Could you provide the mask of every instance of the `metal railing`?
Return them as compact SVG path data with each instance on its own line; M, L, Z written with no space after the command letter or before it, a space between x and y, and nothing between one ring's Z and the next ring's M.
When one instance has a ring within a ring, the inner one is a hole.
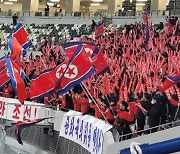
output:
M0 141L0 153L4 153L5 141L6 133L3 126L1 124L0 126L0 138L1 136Z
M63 12L52 12L52 11L47 13L40 11L35 11L37 12L31 11L5 11L7 12L1 11L0 14L0 16L10 17L14 14L19 15L17 16L28 17L38 17L57 18L72 17L78 17L82 18L87 17L97 17L101 16L106 17L112 16L111 17L117 16L122 17L127 16L125 17L134 16L141 16L143 11L118 11L113 14L109 14L108 12L104 11L100 11L82 12L69 12L71 13ZM148 12L149 16L160 16L175 15L179 15L177 11L175 10L162 10L154 11L156 10L152 10Z
M124 141L130 139L140 136L143 134L144 135L146 135L157 132L164 130L165 130L175 127L180 126L180 120L176 120L178 121L175 121L164 124L153 127L139 131L135 131L131 133L123 135L121 135L119 136L119 140L117 141L116 139L116 142L120 141ZM114 137L115 139L115 136ZM117 136L116 137L117 139Z

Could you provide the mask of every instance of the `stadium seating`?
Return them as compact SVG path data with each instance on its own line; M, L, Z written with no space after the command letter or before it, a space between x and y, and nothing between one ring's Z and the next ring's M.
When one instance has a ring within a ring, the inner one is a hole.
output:
M71 36L72 38L77 37L83 35L90 35L90 27L89 25L81 24L48 24L44 25L32 24L28 24L24 25L29 35L29 39L32 40L33 44L35 45L39 42L45 37L48 36L52 38L53 38L54 41L57 42L63 38L64 40L67 36ZM0 24L0 33L1 45L0 49L3 50L7 50L7 43L11 33L12 33L13 29L13 25L7 24Z

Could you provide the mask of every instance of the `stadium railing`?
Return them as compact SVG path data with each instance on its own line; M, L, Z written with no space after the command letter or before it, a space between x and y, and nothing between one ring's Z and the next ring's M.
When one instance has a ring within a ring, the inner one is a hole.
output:
M0 126L0 152L1 154L4 153L5 141L6 133L3 126L1 124Z
M123 141L126 140L134 138L142 135L146 135L156 132L168 129L175 127L180 126L180 120L176 120L178 121L174 121L160 125L146 129L139 131L132 131L132 133L127 134L123 135L119 135L117 131L114 132L114 136L115 142Z
M108 17L112 17L117 16L121 17L126 16L132 17L133 16L140 16L142 15L142 11L135 11L137 12L131 11L118 11L113 14L109 14L108 12L104 11L99 11L93 12L95 11L87 12L73 12L69 13L65 12L62 13L58 12L49 12L47 16L45 16L45 12L35 11L37 12L32 11L28 12L29 11L23 12L25 11L9 11L5 12L1 11L0 14L0 16L9 17L10 17L14 14L17 14L18 16L29 17L45 17L49 18L51 17L56 18L73 17L82 17L80 18L87 17L95 17L99 16ZM166 11L167 10L162 10L154 11L156 10L147 11L150 16L163 16L174 15L178 15L178 12L176 10L172 10Z

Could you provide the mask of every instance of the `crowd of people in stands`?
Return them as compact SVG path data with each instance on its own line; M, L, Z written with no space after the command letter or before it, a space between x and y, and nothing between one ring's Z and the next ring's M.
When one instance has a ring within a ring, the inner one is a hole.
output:
M164 80L166 80L166 76L169 75L180 73L180 30L177 25L178 18L173 17L168 19L165 27L162 23L156 28L152 27L148 44L148 51L145 47L145 26L141 23L137 23L129 25L125 25L121 37L118 30L113 28L109 31L106 31L104 35L95 40L87 37L81 37L80 41L94 42L103 53L106 60L109 66L109 71L96 77L94 75L84 82L84 84L89 91L88 95L85 93L80 85L77 86L66 94L58 97L56 93L50 96L42 98L42 100L37 100L37 102L60 107L63 110L68 110L70 109L81 112L84 114L89 114L106 121L114 126L120 135L131 133L129 126L137 121L137 130L143 130L145 125L146 118L148 115L149 126L150 128L170 121L177 120L180 116L178 111L180 103L180 84L173 86L165 91L159 91L159 88ZM63 62L64 56L60 44L65 42L65 40L58 42L51 42L51 38L46 38L44 42L38 45L42 55L33 56L33 54L23 57L20 61L21 65L29 79L27 81L27 85L33 75L37 75L39 74L48 68L52 68ZM5 97L13 97L12 87L8 84L3 90ZM27 93L27 95L27 101L29 98ZM151 131L155 131L158 129L154 129ZM90 99L90 94L93 99Z

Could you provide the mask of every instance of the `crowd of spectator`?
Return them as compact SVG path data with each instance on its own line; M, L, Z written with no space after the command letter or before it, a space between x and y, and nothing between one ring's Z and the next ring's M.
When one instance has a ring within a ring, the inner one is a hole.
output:
M174 17L174 18L167 19L167 24L160 23L158 27L153 27L150 31L150 38L148 44L148 52L145 48L145 40L146 34L145 26L141 23L137 23L129 25L124 25L121 36L119 30L114 28L105 32L104 35L95 40L87 37L78 38L82 41L94 42L103 53L106 60L109 66L109 71L96 77L92 76L83 83L85 85L93 99L90 99L90 96L85 93L80 85L76 86L66 94L58 97L56 93L50 96L46 97L36 101L48 105L57 106L63 110L68 110L70 109L81 112L84 114L89 114L101 119L105 120L114 126L117 130L119 134L126 134L131 132L129 125L133 124L137 119L137 130L144 130L146 116L148 116L149 126L150 128L180 118L179 112L176 114L179 105L180 93L180 86L179 84L170 88L164 92L158 92L159 88L164 80L166 80L166 76L169 75L180 73L180 39L179 30L177 23L178 19ZM46 37L42 44L41 42L38 48L42 54L34 57L33 54L20 58L20 64L27 76L26 84L30 85L29 81L33 75L38 75L48 68L54 68L62 62L65 56L60 44L68 41L63 40L57 43L53 42L51 38ZM4 97L14 97L13 91L10 85L7 85L3 90ZM27 92L27 100L29 100L29 95Z

